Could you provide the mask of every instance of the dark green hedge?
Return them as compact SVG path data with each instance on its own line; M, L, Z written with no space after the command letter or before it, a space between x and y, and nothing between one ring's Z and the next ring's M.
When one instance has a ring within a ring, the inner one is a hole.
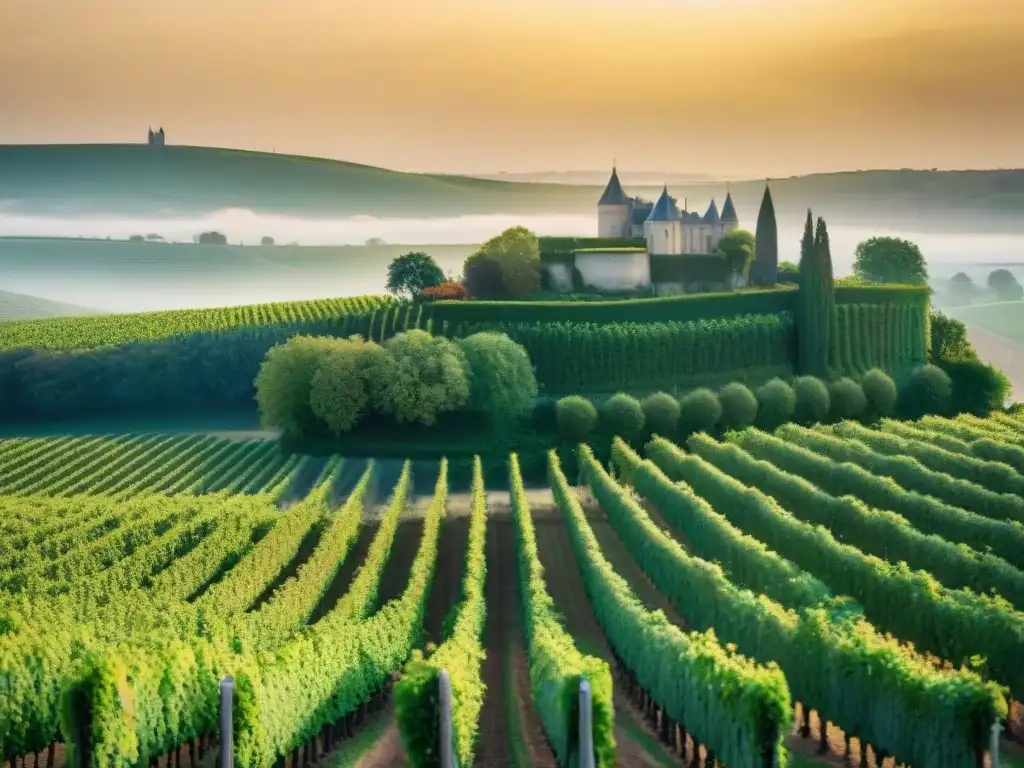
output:
M582 249L636 247L645 249L646 241L642 238L615 238L542 236L538 238L541 260L567 260L571 259L573 252Z
M645 323L653 322L709 320L752 314L775 314L792 309L796 289L791 287L770 290L721 293L691 294L659 298L596 302L514 302L492 301L449 301L435 302L425 309L424 315L430 313L435 334L447 322L446 335L457 335L458 325L483 323L580 322L607 324L621 322Z
M651 281L655 283L674 282L686 283L695 281L706 282L726 282L730 279L732 272L730 264L724 257L714 254L683 254L681 255L651 255L650 260Z

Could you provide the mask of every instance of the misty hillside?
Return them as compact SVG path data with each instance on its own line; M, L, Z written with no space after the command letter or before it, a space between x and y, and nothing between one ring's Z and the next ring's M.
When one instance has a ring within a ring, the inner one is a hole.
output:
M97 314L96 310L28 295L4 291L0 290L0 322L5 322L64 316L75 316Z
M204 213L230 207L247 208L258 212L325 217L364 215L384 217L444 217L474 214L592 213L601 187L512 182L461 176L414 174L332 160L224 149L169 146L158 149L140 145L0 145L0 212L78 215L94 213L151 214ZM988 171L887 171L883 170L811 175L771 181L778 216L799 219L809 206L835 224L969 232L1023 232L1024 224L1024 170ZM702 213L712 196L721 203L726 185L692 182L671 185L672 194ZM731 183L730 187L742 221L752 228L764 185L764 180ZM654 197L662 185L632 186L626 181L627 192Z

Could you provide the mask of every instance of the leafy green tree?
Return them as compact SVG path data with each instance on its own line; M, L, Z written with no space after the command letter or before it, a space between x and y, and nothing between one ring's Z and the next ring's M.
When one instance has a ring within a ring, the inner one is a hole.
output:
M338 339L321 360L311 382L310 403L313 414L326 424L333 434L340 435L353 429L369 408L371 401L370 391L375 386L369 375L387 354L383 348L372 342L367 342L357 335L347 339Z
M468 408L476 412L485 413L494 421L511 420L529 410L538 391L534 370L525 348L502 333L481 332L462 339L457 342L466 360L469 379L469 395Z
M522 298L538 291L540 286L540 253L538 237L525 227L512 227L485 243L467 259L464 268L464 276L470 294L477 297L498 298L485 294L494 287L495 271L500 272L502 297L514 299ZM498 267L483 267L483 262L488 262Z
M726 233L719 241L715 248L715 253L724 257L729 264L733 274L738 276L747 274L754 259L755 251L755 242L754 235L745 229L735 229Z
M747 386L740 382L731 382L721 388L718 395L722 408L722 427L728 430L738 430L746 428L754 423L758 410L758 402L755 396Z
M827 378L833 353L832 342L837 324L834 281L829 239L824 219L819 217L815 231L812 212L808 210L801 247L799 287L797 309L798 368L801 374Z
M1019 301L1024 299L1024 289L1009 270L1005 269L997 269L990 273L987 280L988 286L996 295L999 301Z
M506 298L506 294L500 264L490 259L484 252L478 251L470 255L465 261L463 271L463 282L470 297L478 299L496 300Z
M398 334L385 342L384 348L388 354L375 358L367 374L374 383L371 395L378 410L393 417L398 423L417 423L429 426L434 424L440 414L462 408L469 400L469 383L464 356L455 342L417 329Z
M755 285L774 285L779 279L779 274L781 266L778 262L778 230L774 206L769 187L766 185L756 224L756 230L754 260L750 275L751 283Z
M979 292L978 286L973 281L965 272L958 272L950 279L948 292L950 300L955 303L962 304L968 304L972 302Z
M755 423L758 428L771 431L792 420L796 409L796 395L790 384L780 378L775 378L758 388L756 395L758 402L758 412Z
M558 431L563 438L574 443L582 442L594 431L598 423L598 412L591 401L581 396L574 395L561 398L556 405L556 419Z
M870 282L921 285L926 284L928 277L927 265L920 248L912 242L897 237L874 237L859 243L855 250L854 274Z
M799 266L790 261L784 261L778 264L778 270L777 274L778 282L783 283L799 283Z
M327 337L295 336L283 344L278 345L269 350L255 381L256 395L263 427L280 429L285 436L295 438L307 434L316 427L316 417L310 404L310 396L313 379L321 363L335 347L337 340Z
M680 405L677 399L666 392L660 392L647 396L641 404L643 410L646 427L650 433L670 439L676 435L680 418Z
M967 329L963 322L939 312L933 312L930 316L930 332L931 338L930 361L935 364L944 361L953 361L965 359L976 359L977 355L967 338Z
M394 258L388 267L388 274L386 286L387 291L394 295L410 298L416 295L425 288L433 287L439 285L445 281L444 273L431 256L423 252L411 252Z
M645 414L640 401L630 395L623 393L618 393L609 398L601 404L599 411L600 424L609 435L619 436L627 442L633 442L643 434L645 423Z

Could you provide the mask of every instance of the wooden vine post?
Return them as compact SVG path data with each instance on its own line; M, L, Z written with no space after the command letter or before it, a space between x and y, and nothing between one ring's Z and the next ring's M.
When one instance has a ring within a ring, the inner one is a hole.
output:
M440 748L441 768L455 768L455 762L453 756L452 691L450 677L446 669L441 669L438 675L439 693L440 735Z
M595 761L593 731L592 702L592 694L590 682L586 677L581 677L579 688L579 768L595 768Z
M228 676L220 681L220 743L219 768L233 768L233 719L232 712L233 702L234 680L232 676Z

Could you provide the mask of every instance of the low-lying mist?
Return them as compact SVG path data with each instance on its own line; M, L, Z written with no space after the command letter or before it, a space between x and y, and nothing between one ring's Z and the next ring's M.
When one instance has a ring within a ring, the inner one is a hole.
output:
M362 217L330 219L309 219L263 214L243 209L227 209L199 217L130 218L114 216L79 218L42 217L0 212L0 238L0 259L0 288L117 312L222 305L383 292L387 261L406 246L423 246L434 254L443 269L457 275L472 244L480 243L511 226L522 225L542 235L591 235L598 229L595 215L552 215L536 216L492 215L410 219ZM1021 262L1021 269L1011 268L1024 283L1024 235L937 234L919 231L829 226L836 275L851 273L854 250L858 242L876 235L894 235L913 240L923 249L934 278L943 279L962 269L981 282L995 263ZM318 248L228 248L221 250L161 247L150 243L106 243L138 236L158 235L164 242L190 243L198 233L214 230L226 235L230 245L258 246L263 237L272 237L277 245L322 246ZM798 261L803 221L779 221L780 260ZM376 237L394 247L326 250L323 246L359 246ZM26 238L79 238L83 241L41 243Z

